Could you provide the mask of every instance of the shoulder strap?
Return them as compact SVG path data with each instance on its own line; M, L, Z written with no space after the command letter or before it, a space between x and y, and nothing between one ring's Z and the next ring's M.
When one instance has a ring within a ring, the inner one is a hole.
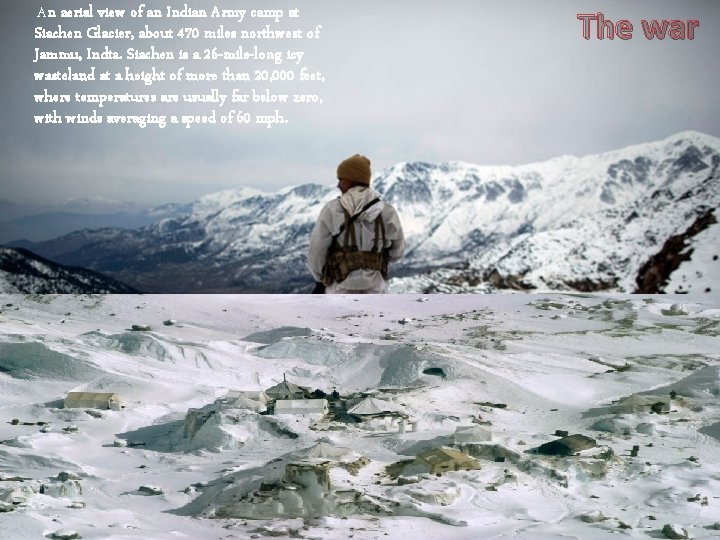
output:
M382 199L378 197L371 201L366 204L361 210L352 216L348 217L347 211L343 208L346 217L345 222L340 228L337 234L333 236L333 241L335 241L345 229L357 219L364 212L377 203Z
M385 246L385 228L383 219L381 214L375 219L375 234L372 249L373 252L380 252ZM381 237L381 242L379 243L378 241Z
M343 248L347 251L349 249L352 251L356 251L358 250L354 226L351 227L353 220L345 210L345 222L341 228L338 234L342 233L343 226L345 231Z

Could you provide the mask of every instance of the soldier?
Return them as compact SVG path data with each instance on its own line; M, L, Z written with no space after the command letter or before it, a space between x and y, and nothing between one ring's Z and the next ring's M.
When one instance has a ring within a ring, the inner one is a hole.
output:
M338 187L342 193L339 197L327 203L322 209L311 235L309 249L309 268L316 282L324 285L326 293L382 293L387 292L388 264L401 259L405 248L403 232L396 210L389 204L382 201L378 193L370 187L371 176L370 161L367 157L356 154L340 163L337 169Z

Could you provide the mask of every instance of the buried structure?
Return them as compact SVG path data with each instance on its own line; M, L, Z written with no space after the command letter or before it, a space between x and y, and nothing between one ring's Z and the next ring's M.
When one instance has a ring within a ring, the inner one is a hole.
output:
M595 448L597 445L595 440L589 437L579 434L567 436L541 445L537 448L537 453L548 455L571 456L588 449Z
M340 487L371 461L352 450L320 442L310 447L295 451L267 463L262 468L239 472L232 479L222 478L207 487L201 496L185 508L188 513L195 514L199 511L206 517L233 518L256 518L346 516L368 513L378 515L388 515L390 510L360 491Z
M404 476L427 473L434 474L441 474L446 472L466 470L473 470L480 469L480 464L476 459L458 450L446 447L438 447L429 449L419 453L413 460L406 460L389 465L386 469L389 476L393 477Z
M183 424L181 437L177 441L163 440L162 448L172 448L174 443L185 451L205 450L218 451L237 448L249 443L257 444L261 441L272 440L278 438L298 438L297 434L289 430L275 418L265 413L269 404L263 392L243 392L233 391L209 404L199 408L188 408Z
M118 395L114 393L94 392L69 392L64 400L64 408L89 408L109 410L119 410L125 407L121 403Z

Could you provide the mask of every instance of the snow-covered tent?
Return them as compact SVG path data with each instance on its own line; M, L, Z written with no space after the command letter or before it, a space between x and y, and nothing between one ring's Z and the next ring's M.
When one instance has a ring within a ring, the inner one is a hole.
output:
M404 431L404 421L409 417L399 407L391 403L372 397L367 397L348 410L348 413L357 417L362 421L362 429L371 430Z
M367 397L348 410L348 413L360 416L371 416L394 415L401 414L400 408L391 403L372 397Z
M298 415L315 414L319 414L323 415L327 414L329 410L327 399L278 399L275 403L275 414L293 414Z
M480 466L477 460L457 450L443 447L426 450L417 455L413 465L419 466L427 472L435 474L436 473L451 471L480 469Z
M64 408L89 408L119 410L122 408L119 397L115 393L87 392L69 392L64 401Z
M310 393L308 389L299 386L289 382L285 378L282 382L266 390L265 393L270 399L281 399L285 400L302 399L308 397Z
M492 433L489 429L479 426L461 426L456 428L456 431L454 435L454 440L455 444L479 442L486 442L492 440Z
M339 462L352 462L358 460L361 456L350 449L336 446L325 442L320 442L312 446L292 452L290 455L293 459L299 460L312 459L321 459Z

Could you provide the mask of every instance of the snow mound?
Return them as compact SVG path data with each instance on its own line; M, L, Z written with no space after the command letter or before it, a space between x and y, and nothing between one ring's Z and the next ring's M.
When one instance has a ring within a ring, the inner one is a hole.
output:
M129 355L149 357L162 362L174 362L179 358L198 364L207 360L202 352L193 348L170 342L147 332L128 332L111 335L96 331L87 333L83 336L85 343L97 348L115 350Z
M117 394L121 397L123 401L134 400L141 402L146 401L148 396L155 395L163 391L165 387L163 383L128 376L119 374L105 374L86 383L73 388L72 391L85 392L112 392Z
M46 344L37 342L27 342L23 343L0 343L0 371L5 373L14 378L21 379L79 380L88 380L100 376L102 372L86 361L51 349Z
M427 377L440 373L443 379L451 380L455 379L473 377L473 374L462 365L449 358L444 357L427 350L420 349L412 345L403 345L391 350L380 359L380 366L383 370L378 386L387 387L403 387L414 386Z
M715 398L720 397L720 365L709 365L694 372L688 376L676 382L661 388L654 389L650 392L654 394L668 394L673 390L683 396L697 398Z
M310 364L319 365L329 365L327 366L342 364L348 360L348 355L338 347L336 343L317 341L311 341L303 339L286 339L272 344L263 348L255 353L258 357L270 359L301 359Z
M289 423L277 418L259 414L252 409L258 404L245 398L230 400L222 398L212 403L198 409L190 408L184 419L161 423L141 428L134 431L119 434L118 437L134 445L161 452L195 452L203 450L214 452L233 450L246 446L256 450L265 445L275 446L278 439L296 439L300 437Z
M253 333L243 338L244 341L248 341L256 343L267 344L275 343L287 337L304 337L312 335L312 331L308 328L304 328L289 326L284 326L279 328Z
M350 489L345 485L350 476L369 463L368 459L351 450L323 442L288 453L267 463L261 468L247 469L219 479L208 486L197 499L178 512L207 517L239 517L256 519L336 516L340 517L360 514L389 515L392 507L389 501L380 502L374 497L369 497L361 491Z
M699 429L698 431L703 434L711 437L719 441L720 441L720 422L716 423Z
M193 415L190 410L183 426L183 438L177 449L188 451L201 450L220 451L239 448L246 445L257 445L272 439L286 439L299 437L293 432L288 430L281 424L266 416L260 415L249 409L238 409L231 408L215 412L211 409L202 410L200 414Z
M62 458L24 453L16 453L7 451L0 449L0 472L13 475L33 473L36 471L44 471L48 470L54 473L58 470L64 470L73 471L77 470L77 466Z

